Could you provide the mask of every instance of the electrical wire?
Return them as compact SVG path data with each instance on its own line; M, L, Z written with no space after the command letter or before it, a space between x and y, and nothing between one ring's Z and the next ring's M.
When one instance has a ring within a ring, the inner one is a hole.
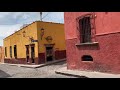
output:
M43 19L51 13L49 12L41 19Z

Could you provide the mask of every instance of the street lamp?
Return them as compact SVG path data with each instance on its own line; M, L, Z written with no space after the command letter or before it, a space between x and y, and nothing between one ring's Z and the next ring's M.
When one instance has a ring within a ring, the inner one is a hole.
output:
M24 35L27 33L25 31L21 32L23 33L23 37L28 37L31 42L32 42L33 39L34 41L33 37Z
M26 32L25 31L21 32L23 33L23 37L25 37Z

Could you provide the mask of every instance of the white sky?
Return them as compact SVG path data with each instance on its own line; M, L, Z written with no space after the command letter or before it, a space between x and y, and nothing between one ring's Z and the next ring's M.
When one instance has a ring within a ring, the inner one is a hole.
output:
M28 24L34 22L32 21L40 20L40 16L39 12L0 12L0 46L3 46L3 39L9 35L13 33L15 32L13 31L19 30L22 25L24 24ZM64 13L62 12L43 12L43 21L53 22L64 23Z

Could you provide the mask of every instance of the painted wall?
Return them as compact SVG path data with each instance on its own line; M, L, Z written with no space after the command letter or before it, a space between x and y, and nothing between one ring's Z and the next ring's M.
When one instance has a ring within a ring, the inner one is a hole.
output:
M39 45L39 53L45 52L45 49L44 44L55 44L55 48L59 48L59 50L65 50L65 37L64 28L64 24L60 24L47 22L42 23L44 22L39 22L37 23L38 29L44 28L44 34L41 41L41 37L41 32L42 31L38 30L38 34L36 35L38 35ZM47 40L45 39L47 36L51 36L53 38L52 42L47 42Z
M37 22L38 34L37 33L38 37L39 44L38 48L39 47L38 51L41 57L42 56L41 58L43 58L43 55L45 58L46 47L45 49L45 44L55 44L54 47L54 52L59 54L56 54L56 57L59 57L55 59L58 59L65 58L66 54L65 52L66 48L65 40L64 25L64 24L55 23L49 22ZM50 42L49 43L46 39L47 36L51 36L53 40ZM44 30L44 34L41 41L41 38L41 28L45 29ZM62 53L63 55L64 56L61 55Z
M96 18L96 26L97 24L96 29L96 34L104 34L111 33L120 32L120 24L119 26L120 20L120 12L106 12L108 13L104 12L96 12L97 17Z
M96 28L96 34L104 34L118 32L120 31L119 27L120 28L119 22L120 24L120 19L119 15L120 17L120 12L95 12L96 17L95 20L95 25L97 25ZM88 14L93 12L65 12L64 19L65 17L65 33L68 33L64 36L66 36L66 40L67 39L77 38L76 28L77 24L76 23L76 18L77 18L83 15ZM69 30L67 30L68 28L66 27L69 27Z
M68 69L72 69L87 70L98 71L112 73L120 73L120 45L119 47L120 41L120 25L119 27L120 19L120 13L118 12L107 12L109 13L103 12L95 12L96 16L97 16L95 19L96 32L95 39L96 37L96 42L98 42L98 44L84 45L80 45L76 46L76 43L77 45L79 40L78 35L79 35L77 29L76 20L75 20L76 18L90 12L76 12L78 13L65 12L65 29L66 43L67 61L67 65ZM81 57L84 55L90 55L93 57L93 61L82 61ZM72 33L73 31L73 35L68 34L71 32ZM68 24L69 21L72 24ZM72 28L74 29L71 29Z
M4 48L7 47L7 56L5 56L5 60L6 62L10 62L10 59L12 63L27 63L26 60L26 49L25 45L34 44L35 44L35 63L37 64L44 63L45 61L45 55L46 51L45 44L54 44L54 53L55 59L61 59L66 58L66 50L65 39L64 28L64 24L54 23L48 22L44 22L36 21L20 30L9 36L4 39ZM15 59L14 54L14 45L17 45L17 59ZM52 36L52 42L48 42L46 39L47 36ZM44 28L44 35L41 41L41 28ZM29 37L33 37L34 40L38 40L38 42L32 42L32 44L29 38ZM10 46L12 46L12 59L10 56ZM23 33L24 31L26 32L25 37L23 37ZM31 49L29 48L30 57L31 59L31 51L30 51Z
M65 12L64 16L65 20L64 21L65 22L65 25L64 25L65 27L64 28L65 28L65 32L66 34L65 34L65 37L66 39L73 39L73 38L77 38L77 31L76 31L77 28L76 28L77 27L77 24L76 24L76 18L78 18L80 16L84 14L86 14L91 12L83 12L83 13L79 13L79 12ZM69 27L69 28L68 27ZM69 30L68 30L69 29Z
M37 37L37 25L35 21L34 23L33 23L22 29L9 36L4 39L4 48L7 47L7 58L5 55L5 59L10 59L10 46L12 46L12 58L14 59L15 58L14 55L14 45L17 45L17 58L19 59L23 59L24 58L25 60L26 56L26 49L25 45L29 45L31 43L29 39L29 36L34 38L36 41ZM35 57L38 57L38 44L37 43L33 43L35 44ZM25 37L23 37L23 31L25 31L26 32ZM30 56L31 58L31 55Z

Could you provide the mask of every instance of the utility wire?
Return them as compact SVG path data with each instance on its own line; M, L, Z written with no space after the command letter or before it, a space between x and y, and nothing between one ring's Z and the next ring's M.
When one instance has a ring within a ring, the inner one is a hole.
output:
M49 12L41 19L43 19L50 14Z
M42 22L42 12L40 12L40 19Z

